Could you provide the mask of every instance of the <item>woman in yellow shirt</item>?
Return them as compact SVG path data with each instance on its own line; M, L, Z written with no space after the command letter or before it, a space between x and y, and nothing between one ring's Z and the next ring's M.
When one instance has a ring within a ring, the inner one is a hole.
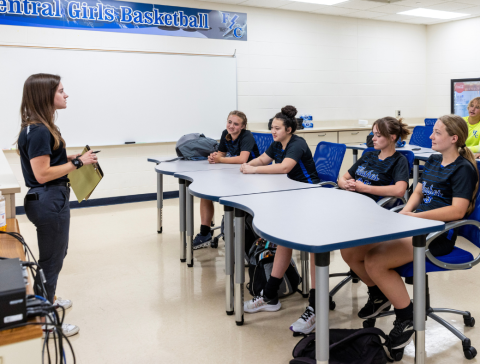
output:
M480 97L476 97L471 100L468 105L468 109L469 115L462 118L467 122L468 128L468 137L466 141L466 146L475 154L475 158L480 158Z

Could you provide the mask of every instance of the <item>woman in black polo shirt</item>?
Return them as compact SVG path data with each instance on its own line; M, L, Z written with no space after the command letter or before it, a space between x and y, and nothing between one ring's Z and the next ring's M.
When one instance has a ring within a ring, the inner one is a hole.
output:
M287 106L281 109L281 112L276 114L272 122L272 128L271 130L274 141L266 151L260 157L242 165L240 170L244 173L279 174L286 174L290 178L297 181L307 183L316 184L320 183L311 151L304 139L294 134L297 124L295 117L297 111L295 107L291 106ZM278 311L281 307L277 293L285 273L290 263L292 255L292 249L281 246L277 246L272 273L264 288L262 296L255 297L251 300L244 303L244 311L248 313L254 313L262 311ZM268 165L274 161L276 164Z
M433 154L426 163L424 171L415 190L406 205L400 213L406 215L421 218L448 222L462 219L473 211L478 187L478 173L477 166L473 153L467 148L465 143L468 136L468 126L461 117L454 115L446 115L439 118L435 125L431 136L432 142L432 148L442 154ZM401 277L394 269L413 261L413 253L412 238L404 238L370 245L370 249L365 256L364 269L356 270L357 275L369 286L377 286L379 291L383 294L388 303L394 306L396 318L393 328L389 335L392 350L401 350L410 342L414 334L413 325L413 305ZM430 252L435 256L448 255L453 249L457 235L456 230L450 230L433 241L429 247ZM375 317L382 310L377 310L375 314L369 317Z
M28 218L36 227L39 251L39 264L45 273L46 283L47 299L51 302L67 308L73 304L68 300L55 300L55 292L58 278L68 246L70 219L69 197L70 193L68 174L81 166L95 163L97 156L90 151L83 155L66 155L65 142L60 133L59 129L55 124L55 114L57 110L66 109L68 96L65 92L59 76L47 74L36 74L29 77L24 84L23 94L20 112L21 116L21 128L17 142L17 146L21 159L22 170L26 186L30 188L25 198L25 211ZM64 324L62 328L64 335L69 336L76 334L80 329L74 325ZM35 288L36 294L43 295L36 281Z
M211 154L208 158L209 163L243 164L259 156L259 151L252 133L246 129L247 123L247 117L243 112L235 110L229 113L227 120L227 128L222 133L220 140L219 151ZM210 224L214 214L214 208L212 200L201 199L200 204L200 209L201 223L200 232L195 238L193 242L193 249L200 249L208 246L212 238Z

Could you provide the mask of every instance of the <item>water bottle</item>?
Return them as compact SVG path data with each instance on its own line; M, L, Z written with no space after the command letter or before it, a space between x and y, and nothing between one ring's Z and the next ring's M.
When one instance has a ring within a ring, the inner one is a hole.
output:
M5 199L0 190L0 231L6 231L6 226L7 228L6 221L6 212Z

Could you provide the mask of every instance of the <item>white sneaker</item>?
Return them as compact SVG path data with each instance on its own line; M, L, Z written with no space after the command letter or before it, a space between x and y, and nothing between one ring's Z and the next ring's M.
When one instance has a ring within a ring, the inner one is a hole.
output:
M62 327L62 331L64 335L64 336L69 337L74 335L78 333L79 331L79 327L75 325L67 324L63 324ZM43 330L43 337L44 339L48 330L49 334L50 332L49 339L53 339L54 337L53 332L54 328L52 328L46 329L44 324L44 326L42 326Z
M278 297L274 299L268 301L262 296L256 296L251 300L244 303L244 312L250 313L254 313L264 311L272 312L277 311L281 308L281 303L279 302Z
M72 307L73 303L71 300L60 298L62 297L57 297L54 303L55 306L62 306L65 310L71 307Z
M298 320L291 325L290 328L291 331L299 333L308 334L312 332L315 328L315 314L313 308L310 306L308 306L305 311Z

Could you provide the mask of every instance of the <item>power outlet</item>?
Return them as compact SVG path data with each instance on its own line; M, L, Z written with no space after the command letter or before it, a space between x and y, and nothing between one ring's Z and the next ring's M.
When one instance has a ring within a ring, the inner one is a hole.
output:
M394 115L395 118L397 118L401 117L401 110L395 110Z

